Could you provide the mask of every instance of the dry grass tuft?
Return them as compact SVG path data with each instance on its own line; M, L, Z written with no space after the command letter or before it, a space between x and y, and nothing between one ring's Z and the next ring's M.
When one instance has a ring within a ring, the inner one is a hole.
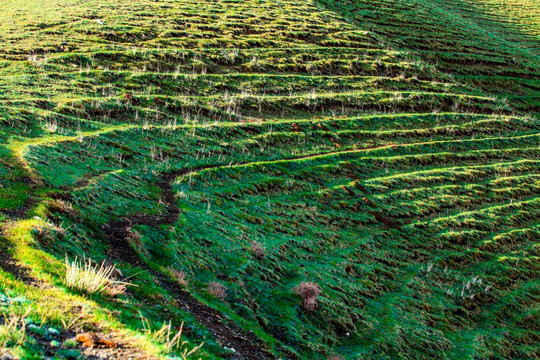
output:
M227 296L226 289L226 287L222 284L218 282L210 282L208 285L207 292L211 295L221 300L225 300Z
M302 282L292 290L293 292L301 297L303 306L305 310L309 312L313 312L317 308L318 304L318 296L322 293L319 285L315 283L311 282Z
M27 335L25 331L25 318L29 315L29 310L25 315L20 315L12 313L3 316L1 321L0 319L0 356L8 355L8 348L18 346L24 344L27 339Z
M344 357L340 355L333 354L329 356L327 360L345 360L345 358Z
M175 279L177 283L186 288L187 288L189 283L187 279L187 274L186 276L185 272L178 270L172 267L168 267L169 270Z
M185 347L188 343L182 339L183 323L181 325L179 329L173 329L171 321L163 323L163 325L157 330L152 330L150 321L140 314L141 319L143 326L143 331L154 341L162 345L165 352L170 353L183 347L184 347L183 351L180 353L181 359L187 359L198 351L204 344L204 342L190 350Z
M260 243L256 241L253 241L250 248L253 253L257 259L263 259L266 255L266 248Z
M94 265L90 259L80 262L76 259L71 261L66 257L65 262L66 270L65 283L67 287L85 292L91 294L106 291L112 295L117 295L125 292L127 283L115 280L114 281L115 265L107 266L103 263L100 265Z

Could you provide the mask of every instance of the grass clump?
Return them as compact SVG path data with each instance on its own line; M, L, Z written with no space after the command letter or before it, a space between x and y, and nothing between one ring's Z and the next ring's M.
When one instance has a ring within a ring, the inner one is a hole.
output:
M182 339L183 327L183 322L178 329L173 328L171 321L163 323L159 329L153 330L149 320L142 315L140 315L143 326L143 331L154 341L160 344L163 348L164 352L168 354L182 348L181 352L179 352L181 359L188 359L203 347L204 343L202 343L191 349L187 348L188 343Z
M2 354L2 351L8 347L14 347L12 346L22 345L26 341L27 337L26 333L24 329L24 317L16 315L8 315L3 317L3 323L0 327L0 354Z
M24 345L29 339L26 333L25 328L26 324L25 320L29 312L24 313L26 314L21 315L13 313L4 314L0 319L0 358L4 359L4 356L8 356L11 352L10 349Z
M125 290L126 283L114 279L113 275L116 269L115 265L111 266L105 266L104 263L98 266L92 263L91 259L79 261L75 257L75 260L71 261L66 257L65 262L66 272L64 281L67 287L81 291L90 294L100 293L104 291L109 291L115 294L123 293Z
M260 243L256 241L253 241L250 248L253 253L257 259L262 260L266 255L266 248Z
M184 271L178 270L172 267L169 267L168 269L178 284L185 288L187 288L189 284L186 273Z
M321 290L319 285L313 282L302 282L294 288L293 292L301 297L302 303L305 311L312 312L316 310L318 306L318 298L322 291Z
M210 282L208 285L207 290L208 294L222 301L226 299L227 295L227 291L226 287L222 283L216 282Z
M344 357L340 355L333 354L329 356L327 360L345 360L345 358Z

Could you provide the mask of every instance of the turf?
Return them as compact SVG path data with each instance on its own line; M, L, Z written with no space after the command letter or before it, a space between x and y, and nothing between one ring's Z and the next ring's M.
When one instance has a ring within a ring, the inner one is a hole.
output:
M181 358L182 351L205 343L192 358L286 359L526 359L539 357L540 323L539 215L540 211L540 5L534 0L341 0L290 1L64 0L5 0L0 3L0 219L0 315L0 353L26 359L104 356L104 350L89 349L68 340L86 330L117 341L121 346L108 355L118 358ZM63 281L65 256L113 261L131 284L123 295L87 294L66 288ZM183 348L171 350L144 327L143 315L156 331L165 323L185 327ZM306 311L294 289L301 282L316 282L322 290L316 311ZM226 298L220 299L207 291L215 281L225 286ZM9 332L23 336L6 338L8 318L25 319ZM254 251L253 242L263 246L264 257ZM188 286L174 280L183 271Z

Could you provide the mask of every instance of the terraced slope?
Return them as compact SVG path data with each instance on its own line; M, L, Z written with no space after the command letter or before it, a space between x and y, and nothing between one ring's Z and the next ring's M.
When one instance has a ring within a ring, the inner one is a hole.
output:
M540 53L538 46L539 29L538 24L538 6L532 1L502 1L490 0L472 1L464 0L438 1L374 1L368 2L323 0L326 6L340 9L351 18L357 20L360 25L390 40L393 46L409 50L413 49L422 60L435 65L437 69L448 74L458 83L466 83L473 87L498 96L506 103L512 104L513 108L525 111L538 111L539 95L538 57Z
M0 321L0 351L24 358L61 356L163 357L206 343L192 358L286 359L487 358L533 358L539 356L539 264L540 165L539 150L540 7L532 0L373 0L262 1L90 0L50 0L41 6L27 0L5 0L0 5L0 94L0 219L3 245L0 267L0 313L30 317L35 328L60 328L58 337L20 323L9 331L27 334L19 341L3 341L7 321ZM130 284L124 293L87 295L64 286L64 259L84 256L98 262L112 260ZM155 330L168 321L176 328L184 322L186 343L172 351L143 327L142 315ZM89 330L120 343L116 350L98 350L59 341ZM315 311L306 311L294 289L300 282L316 282L322 289ZM206 290L217 282L226 288L226 298L218 299Z

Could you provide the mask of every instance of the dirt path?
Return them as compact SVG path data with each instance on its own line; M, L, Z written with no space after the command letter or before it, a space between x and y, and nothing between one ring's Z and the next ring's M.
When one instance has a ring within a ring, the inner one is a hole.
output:
M246 332L241 328L218 311L200 302L189 293L183 290L173 281L164 275L147 267L129 243L130 229L133 225L157 226L174 224L178 219L180 211L177 206L172 184L175 179L181 176L200 171L223 167L247 166L250 162L227 165L212 165L176 171L164 174L158 184L162 191L162 200L167 207L163 215L156 215L140 214L108 223L103 228L109 243L109 256L113 259L143 268L151 273L160 286L170 292L178 301L183 310L192 313L199 322L211 331L218 343L225 348L234 349L231 358L240 360L277 359L266 347L264 343L252 332ZM12 274L30 286L41 286L30 275L28 269L17 263L9 254L8 250L9 246L0 232L0 268ZM386 148L396 146L392 144L368 148L337 151L313 154L287 159L280 161L292 161L327 156L359 152ZM29 197L23 206L17 209L3 212L11 218L17 220L27 219L28 212L37 202L36 198ZM83 187L88 183L89 179L85 178L76 187ZM295 358L294 354L288 354L291 358ZM34 187L39 184L32 182Z
M174 282L162 274L147 267L130 244L128 240L131 226L136 225L156 226L163 225L173 225L178 219L180 211L177 205L172 183L178 177L205 170L222 167L244 166L250 164L246 162L233 165L213 165L170 172L163 175L158 184L162 191L162 200L166 207L165 213L161 215L154 215L140 214L107 223L102 229L105 233L109 244L108 255L115 260L143 268L152 274L161 287L172 293L179 302L184 310L193 314L198 322L210 330L220 345L229 349L234 349L235 353L231 358L240 360L277 359L256 336L253 332L246 332L233 322L223 317L221 313L200 302L189 293L183 290ZM359 152L394 147L395 143L375 147L314 154L283 160L290 161L315 158L321 156L327 156ZM295 358L294 354L290 354L291 358Z
M9 252L9 247L7 241L2 236L0 231L0 268L4 271L13 275L17 279L21 281L30 286L38 287L41 285L30 274L30 270L19 263L13 258Z
M217 342L224 348L233 349L234 353L230 358L241 360L268 360L277 358L265 347L265 344L252 332L247 332L230 320L226 318L218 311L197 300L189 293L183 290L173 281L162 274L147 267L129 243L128 239L131 225L145 225L149 226L172 225L177 221L180 211L176 204L172 183L176 177L195 171L204 169L200 168L167 173L162 178L159 184L163 195L162 200L166 206L166 211L162 216L150 215L138 215L109 223L103 227L104 231L109 242L109 256L115 260L128 263L133 266L141 267L151 273L160 286L170 292L179 303L182 309L194 315L198 322L206 327L214 336Z

